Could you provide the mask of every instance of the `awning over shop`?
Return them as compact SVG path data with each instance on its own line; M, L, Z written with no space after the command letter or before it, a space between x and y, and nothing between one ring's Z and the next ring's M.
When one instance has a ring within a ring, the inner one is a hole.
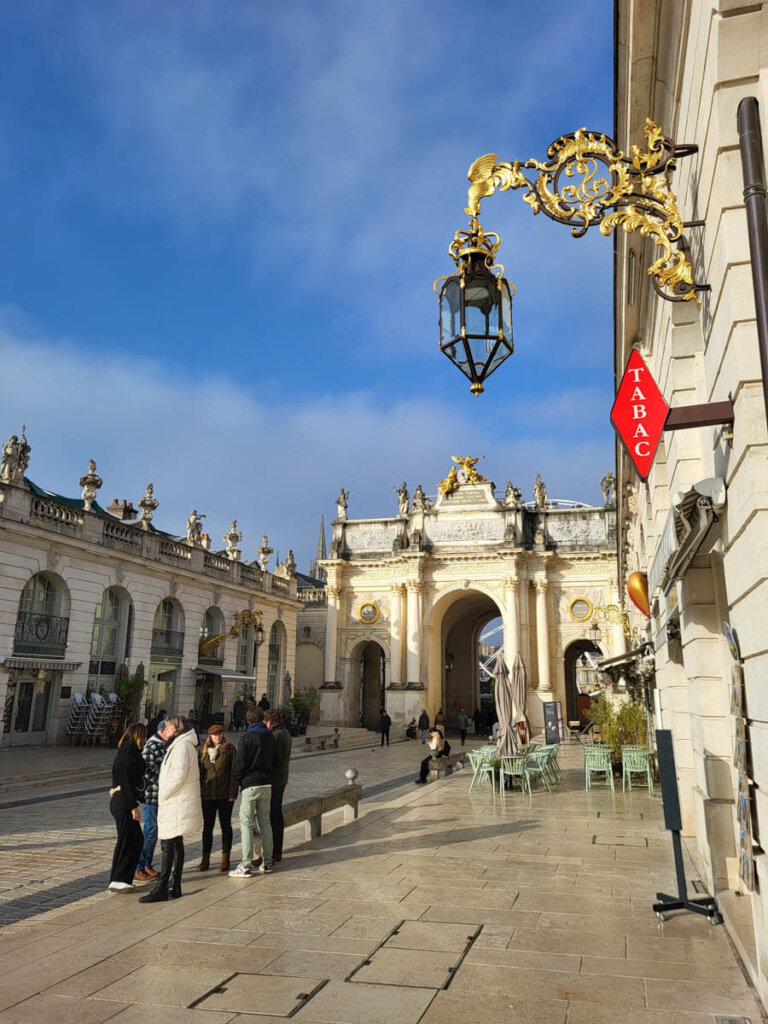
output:
M241 682L256 683L256 677L234 672L218 666L198 665L195 670L197 673L214 675L220 677L223 682L229 682L234 681Z
M600 671L609 668L618 667L625 664L628 664L652 652L652 647L649 643L644 643L639 646L629 651L611 658L595 659L596 668Z
M7 669L18 669L30 671L50 671L71 672L80 669L82 662L67 661L52 659L16 657L8 657L0 661L0 667Z
M648 575L648 591L651 598L659 587L666 593L673 582L683 576L702 545L716 516L716 512L725 506L725 486L721 478L709 478L699 482L685 492L679 492L674 495L670 512Z

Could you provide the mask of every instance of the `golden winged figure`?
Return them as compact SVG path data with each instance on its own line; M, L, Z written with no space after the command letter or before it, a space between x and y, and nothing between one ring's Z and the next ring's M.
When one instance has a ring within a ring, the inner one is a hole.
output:
M473 484L486 482L486 478L477 472L476 465L482 457L458 456L451 456L451 460L455 463L448 475L439 485L439 489L442 494L448 494L455 490L463 483Z

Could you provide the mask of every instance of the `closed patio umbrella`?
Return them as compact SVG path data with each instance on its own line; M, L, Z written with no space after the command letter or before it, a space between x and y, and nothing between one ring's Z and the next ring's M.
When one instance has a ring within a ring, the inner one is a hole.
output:
M518 713L515 707L512 682L504 658L500 655L496 661L495 681L494 694L499 726L497 745L497 751L500 756L512 756L518 752L515 715Z
M525 665L519 652L515 658L512 668L511 681L511 687L514 709L514 719L515 725L520 722L525 722L529 738L530 734L526 715L527 693L527 685Z

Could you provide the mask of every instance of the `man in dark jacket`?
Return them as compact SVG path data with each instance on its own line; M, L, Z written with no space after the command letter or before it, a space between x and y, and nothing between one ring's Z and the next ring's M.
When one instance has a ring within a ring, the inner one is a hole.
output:
M151 881L158 877L158 872L151 866L157 841L158 785L161 764L170 741L174 735L174 727L163 720L159 720L156 734L149 736L141 752L146 765L145 771L143 848L136 868L135 877L137 881Z
M430 728L430 721L428 713L426 709L423 709L418 720L418 728L421 733L421 740L422 744L426 743L427 734Z
M239 786L241 795L240 812L242 859L237 868L229 872L230 877L248 877L252 875L252 863L254 856L253 824L257 820L262 839L262 861L258 869L261 874L272 869L273 838L270 820L271 788L278 756L277 741L264 724L264 711L257 706L246 713L247 728L244 736L240 739L235 760L234 774Z
M386 739L387 748L389 745L389 737L391 725L391 719L386 709L382 708L381 711L380 721L381 741L381 746L383 747Z
M278 745L278 753L271 791L270 819L273 836L273 863L282 861L284 825L282 804L285 788L288 782L292 742L290 734L285 726L284 714L281 710L270 708L266 715L266 723Z

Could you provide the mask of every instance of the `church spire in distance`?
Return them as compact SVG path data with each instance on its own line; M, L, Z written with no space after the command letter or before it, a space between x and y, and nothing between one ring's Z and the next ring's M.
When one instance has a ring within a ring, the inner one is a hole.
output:
M324 513L321 513L320 525L316 552L315 557L310 564L310 568L309 575L314 578L325 581L327 577L325 570L319 566L319 561L327 559L326 537L325 532Z

